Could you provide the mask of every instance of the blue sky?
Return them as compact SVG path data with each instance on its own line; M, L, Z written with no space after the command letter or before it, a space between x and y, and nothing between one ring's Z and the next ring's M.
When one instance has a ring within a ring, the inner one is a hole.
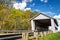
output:
M58 21L59 27L60 25L60 0L17 0L13 3L13 7L16 9L25 10L26 11L27 10L36 11L44 13L49 16L51 16L57 19Z
M31 11L35 11L35 10L40 12L48 12L47 14L47 16L50 11L52 14L50 14L49 16L59 15L60 12L60 0L32 0L30 1L30 0L25 0L26 3L26 7L25 8L31 8ZM22 3L22 1L24 1L24 0L16 0L16 2ZM26 1L27 1L27 2Z

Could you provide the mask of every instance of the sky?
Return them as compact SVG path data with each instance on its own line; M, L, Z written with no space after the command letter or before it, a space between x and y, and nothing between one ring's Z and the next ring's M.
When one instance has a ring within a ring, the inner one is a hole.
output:
M60 26L60 0L15 0L13 3L13 7L16 9L25 10L23 11L29 10L33 11L31 12L36 11L41 12L49 16L56 18L58 22L59 26ZM58 28L60 29L60 27Z

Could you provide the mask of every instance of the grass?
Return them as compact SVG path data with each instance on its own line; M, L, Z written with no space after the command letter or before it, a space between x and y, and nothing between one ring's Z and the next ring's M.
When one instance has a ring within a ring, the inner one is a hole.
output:
M39 37L39 40L60 40L60 33L52 33L50 34L49 34L43 37Z
M45 35L47 36L39 37L39 40L60 40L60 33L53 33L49 34ZM31 40L33 39L28 39Z

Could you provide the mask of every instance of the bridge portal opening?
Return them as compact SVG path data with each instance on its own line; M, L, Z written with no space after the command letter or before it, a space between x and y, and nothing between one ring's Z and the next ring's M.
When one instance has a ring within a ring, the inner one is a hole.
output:
M44 31L48 31L49 29L48 30L49 27L47 26L51 26L51 19L42 19L38 20L34 20L35 22L35 30L40 31L38 32Z

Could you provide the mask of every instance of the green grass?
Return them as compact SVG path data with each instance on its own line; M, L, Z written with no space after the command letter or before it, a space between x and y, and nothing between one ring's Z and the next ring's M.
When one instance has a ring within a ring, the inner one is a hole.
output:
M48 35L43 37L39 37L39 40L60 40L60 33L50 33L52 34L48 34Z
M47 36L39 37L39 40L60 40L60 33L53 33L49 34L45 35ZM31 40L33 39L28 39Z

